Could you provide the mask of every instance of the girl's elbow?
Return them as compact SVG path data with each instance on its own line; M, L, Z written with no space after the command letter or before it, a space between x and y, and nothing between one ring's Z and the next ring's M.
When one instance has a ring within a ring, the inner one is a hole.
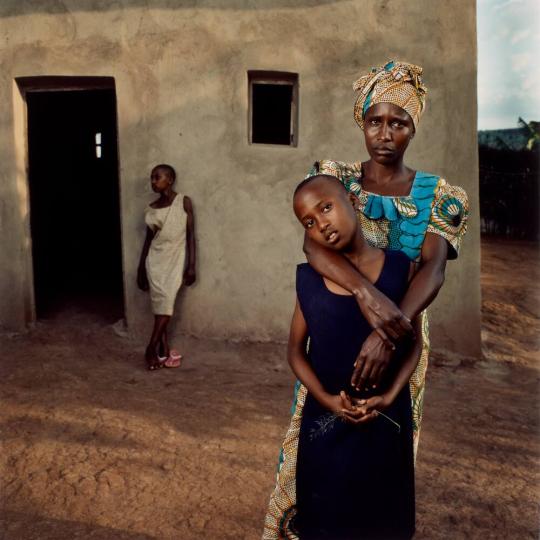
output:
M295 356L296 355L290 354L286 356L288 357L287 358L288 364L293 373L296 373L296 366L297 364Z
M288 344L287 353L287 361L290 367L293 368L297 365L301 357L301 349L299 344L293 342Z

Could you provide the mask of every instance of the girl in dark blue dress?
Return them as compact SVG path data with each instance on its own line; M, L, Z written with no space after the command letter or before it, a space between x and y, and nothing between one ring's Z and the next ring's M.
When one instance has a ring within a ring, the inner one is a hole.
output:
M421 348L420 340L400 344L397 351L399 358L385 375L379 387L367 389L351 386L354 364L363 343L372 330L350 293L315 272L309 264L300 264L297 270L297 301L291 327L288 349L288 360L293 371L308 390L300 430L296 470L296 513L289 526L301 540L410 539L414 533L414 475L411 402L408 381L417 364ZM332 176L316 175L299 184L294 196L294 212L313 241L344 254L352 264L382 292L398 305L407 288L411 272L410 258L401 252L374 248L365 241L355 212L359 200ZM414 328L419 332L417 321Z

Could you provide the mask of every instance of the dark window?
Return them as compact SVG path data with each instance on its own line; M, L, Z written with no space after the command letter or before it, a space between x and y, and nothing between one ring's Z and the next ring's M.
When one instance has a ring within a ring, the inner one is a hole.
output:
M274 144L293 146L297 146L298 82L298 74L274 72L248 71L249 87L249 143Z

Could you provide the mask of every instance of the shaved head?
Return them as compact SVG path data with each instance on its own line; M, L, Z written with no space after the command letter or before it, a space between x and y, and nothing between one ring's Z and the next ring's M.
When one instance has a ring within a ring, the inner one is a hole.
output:
M173 183L176 179L176 172L174 168L170 165L166 164L160 164L155 166L152 170L152 171L159 170L165 171L173 181Z
M298 193L306 187L316 183L323 182L327 183L329 186L333 184L337 189L342 189L344 194L347 194L347 190L343 184L339 179L334 176L325 174L318 174L309 177L300 182L295 189L293 196L293 200Z

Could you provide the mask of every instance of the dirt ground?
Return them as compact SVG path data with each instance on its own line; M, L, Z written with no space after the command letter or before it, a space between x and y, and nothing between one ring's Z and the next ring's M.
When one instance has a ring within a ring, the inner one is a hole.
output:
M288 422L293 380L286 365L283 345L226 343L182 337L179 342L187 357L181 369L147 373L141 361L144 345L118 336L111 325L97 317L75 311L39 323L29 334L1 336L2 363L0 367L1 415L3 447L1 454L1 538L9 540L104 539L211 539L259 539L268 497L272 488L280 443ZM429 370L426 409L417 467L417 539L538 539L539 433L539 254L536 247L525 243L484 241L483 250L484 359L459 363L441 355L434 357Z

